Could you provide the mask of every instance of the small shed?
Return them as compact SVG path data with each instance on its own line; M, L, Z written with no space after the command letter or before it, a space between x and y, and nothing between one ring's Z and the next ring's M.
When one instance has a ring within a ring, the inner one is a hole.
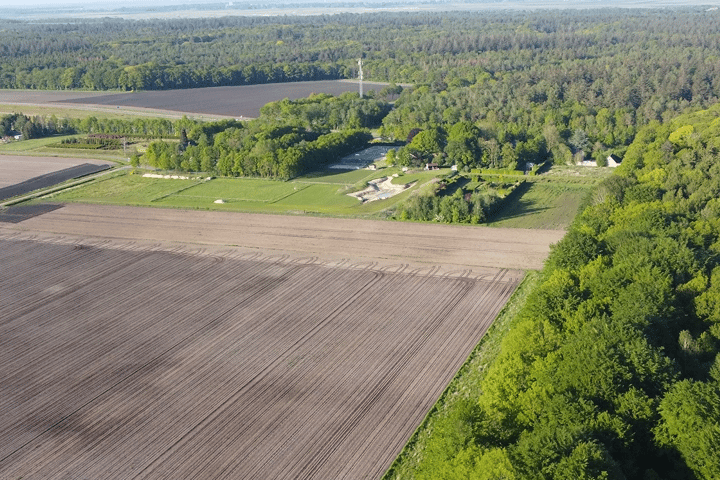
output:
M607 158L607 166L610 167L616 167L620 165L622 160L617 156L613 154L610 154Z

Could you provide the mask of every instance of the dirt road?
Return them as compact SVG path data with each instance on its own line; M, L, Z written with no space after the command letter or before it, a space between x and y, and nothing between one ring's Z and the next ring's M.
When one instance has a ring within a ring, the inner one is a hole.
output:
M484 267L518 269L540 269L549 252L550 245L562 239L564 231L509 229L331 218L158 209L134 207L69 204L63 207L13 225L0 223L0 234L4 229L123 240L237 247L303 256L319 256L326 259L359 259L387 264L395 263L444 266L450 269L474 269Z

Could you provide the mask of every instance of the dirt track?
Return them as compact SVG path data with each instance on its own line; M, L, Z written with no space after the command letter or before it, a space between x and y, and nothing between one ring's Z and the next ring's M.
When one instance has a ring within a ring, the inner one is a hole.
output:
M64 207L11 226L0 223L0 234L3 228L86 237L223 246L233 246L242 248L332 259L352 258L389 264L396 263L446 266L452 269L473 269L485 267L519 269L540 269L549 251L549 246L562 238L564 231L508 229L345 219L197 211L75 204L69 204Z

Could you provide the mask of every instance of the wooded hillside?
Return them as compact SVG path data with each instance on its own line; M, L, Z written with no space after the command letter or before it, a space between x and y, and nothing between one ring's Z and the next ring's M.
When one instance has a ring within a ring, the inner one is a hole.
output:
M574 479L715 479L720 477L720 218L720 106L683 116L665 123L654 122L643 129L628 150L623 166L597 190L566 236L554 249L538 284L503 341L501 351L485 375L477 397L460 393L435 419L417 463L411 455L393 471L393 475L423 479L457 478Z

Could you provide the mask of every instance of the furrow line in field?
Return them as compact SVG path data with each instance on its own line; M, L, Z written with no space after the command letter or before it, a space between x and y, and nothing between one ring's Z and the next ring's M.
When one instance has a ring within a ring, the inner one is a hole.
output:
M264 386L260 385L262 381L272 370L274 364L282 363L297 342L303 341L292 335L286 335L279 340L284 341L284 346L272 349L274 354L261 362L264 366L254 377L234 387L235 391L217 408L208 415L205 419L168 449L165 455L171 455L173 450L185 448L184 446L194 435L204 435L208 425L213 424L216 429L213 439L224 438L220 432L223 427L216 424L218 419L234 402L237 397L250 389L253 394L262 398L266 396L269 400L275 397L278 387L271 383ZM240 430L249 428L259 412L268 407L269 402L256 402L251 409L244 409L239 413L243 416L239 421L235 421L234 412L228 412L229 417L225 418L225 426L229 423L241 426ZM315 323L325 318L321 310L316 309L296 322L290 332L297 331L302 333L302 326L306 329L310 326L310 333L302 334L306 339L316 327ZM324 308L336 308L332 296L328 295L324 301ZM149 465L147 470L138 474L142 476L149 474L153 467ZM288 316L292 318L300 312L287 311ZM284 313L278 312L274 317L282 318ZM208 452L210 456L205 463L212 462L212 454ZM243 431L233 431L233 435L240 435ZM306 301L310 301L315 297L310 294ZM289 308L298 307L289 301ZM338 294L342 297L345 291L339 290ZM307 292L307 285L302 281L302 285ZM347 294L358 294L348 290ZM310 277L310 281L320 280ZM326 276L326 272L321 272L322 276ZM264 317L261 312L257 317ZM258 392L257 385L262 386ZM318 316L320 320L312 320ZM343 272L337 272L341 277ZM345 288L351 289L352 285Z
M136 372L131 372L129 376L131 376ZM266 269L261 269L261 272L265 270Z
M163 311L159 311L161 312L154 312L154 315L146 317L145 319L146 323L143 325L144 324L140 324L135 328L140 331L144 331L144 330L147 325L162 324L162 320L163 321L165 316ZM67 361L72 362L73 358L69 355L74 355L74 352L80 349L80 348L74 348L69 349L68 357L66 359ZM130 332L129 337L132 338L134 334L141 333L139 332ZM158 297L162 297L162 291L158 292ZM94 341L91 336L90 343L91 343L95 342ZM55 338L58 336L54 335L51 335L51 338ZM152 298L149 298L151 305L152 303ZM161 279L155 278L154 281L160 280ZM188 304L188 307L191 307L192 304ZM261 273L264 269L260 269ZM69 371L72 371L72 368L70 368ZM148 275L147 278L151 278ZM110 309L110 312L112 312L112 309ZM69 334L71 336L75 334ZM169 327L167 326L167 324L165 328ZM171 274L174 272L170 272ZM143 352L139 352L137 353L141 353ZM25 358L27 358L26 355Z
M337 418L336 426L332 435L332 441L325 441L322 445L316 444L313 450L315 454L310 462L305 462L304 468L298 472L300 476L312 476L317 474L319 469L334 452L346 436L382 397L382 395L404 367L407 362L418 350L429 337L438 325L437 319L442 318L442 313L430 317L424 328L419 330L420 334L416 334L414 342L412 336L404 336L407 340L407 347L401 344L397 349L403 352L390 358L390 367L378 375L378 377L368 382L370 389L358 392L359 398L354 410L342 418ZM426 277L425 281L429 283L436 283L432 277ZM371 367L367 371L374 371Z

